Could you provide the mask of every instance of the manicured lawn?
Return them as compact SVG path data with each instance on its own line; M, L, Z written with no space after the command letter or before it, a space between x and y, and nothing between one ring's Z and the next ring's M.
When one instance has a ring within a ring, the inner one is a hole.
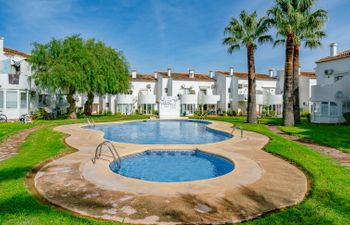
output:
M261 133L269 137L272 141L264 148L268 152L278 155L295 163L306 172L312 183L310 195L304 202L294 207L276 213L272 213L261 218L246 223L249 224L338 224L350 224L350 170L338 164L333 160L300 144L287 140L271 132L263 124L253 125L244 123L245 118L239 118L217 117L212 119L230 122L243 126L245 129ZM272 121L262 121L270 123ZM279 120L273 120L276 122Z
M18 123L0 123L0 142L1 142L6 138L11 135L21 130L26 129L32 127L37 124L24 124L20 123L16 122Z
M25 176L33 167L42 161L66 152L72 151L63 142L64 134L51 130L55 125L78 122L85 122L84 118L79 120L69 120L39 121L38 123L47 125L30 135L22 145L18 154L3 162L0 162L0 224L90 224L100 224L101 221L78 217L74 216L67 212L58 210L52 207L47 206L40 203L28 192L24 185ZM18 130L24 128L23 124L14 124L6 123L3 127L8 126L7 130ZM121 119L113 116L104 116L100 117L96 117L94 121L113 121ZM129 116L123 119L144 119L149 117L143 116ZM111 222L107 222L104 224L116 224Z
M285 127L281 126L278 128L282 131L292 135L311 140L315 141L317 143L330 146L346 152L350 153L350 125L343 125L321 124L317 124L309 123L303 120L303 124L299 124L294 127Z
M337 164L331 159L301 145L285 139L271 132L263 125L252 125L243 123L244 119L240 118L216 117L218 118L211 118L235 123L244 127L244 129L259 132L269 137L271 141L266 147L266 151L273 153L296 163L308 174L312 182L312 189L310 194L306 200L297 206L267 215L252 221L248 221L247 224L350 224L350 170L347 169ZM63 134L51 130L52 125L42 128L29 136L25 143L21 147L20 152L12 158L0 164L0 224L111 224L115 223L104 222L86 218L77 217L65 211L60 211L55 208L44 205L40 203L29 194L24 185L24 177L31 168L44 160L70 150L63 143ZM71 121L57 121L49 123L71 123Z

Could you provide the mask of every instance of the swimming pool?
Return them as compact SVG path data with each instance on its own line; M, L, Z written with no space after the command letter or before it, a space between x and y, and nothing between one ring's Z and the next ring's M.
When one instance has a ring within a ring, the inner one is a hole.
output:
M220 156L208 153L198 150L172 150L168 151L162 150L150 150L137 154L135 154L121 158L121 168L118 170L117 162L113 162L109 165L112 171L121 175L128 177L150 181L163 182L181 182L207 179L221 176L228 173L234 169L234 164L230 161Z
M113 124L97 125L91 128L104 132L104 138L112 141L137 144L204 144L222 141L232 137L232 135L227 133L207 128L208 122L204 121L186 120L146 120L142 121L132 122L120 124Z

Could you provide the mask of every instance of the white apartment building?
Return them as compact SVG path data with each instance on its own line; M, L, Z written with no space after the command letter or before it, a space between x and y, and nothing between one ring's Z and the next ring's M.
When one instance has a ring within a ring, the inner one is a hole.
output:
M4 48L4 38L0 37L0 114L4 114L9 119L19 118L23 114L27 114L30 108L30 104L29 100L30 96L29 90L31 89L31 83L30 78L31 74L30 67L26 59L27 59L29 55L9 48Z
M93 105L93 113L97 114L109 111L113 113L131 114L137 112L145 114L151 114L160 109L164 102L175 101L180 106L168 109L179 111L173 115L193 115L195 110L206 110L210 114L222 113L228 110L234 110L238 112L246 113L248 90L247 73L237 72L230 67L229 71L211 71L207 74L196 73L192 68L185 72L174 72L170 69L164 72L156 72L152 74L138 74L135 70L130 73L130 85L128 93L115 95L95 95ZM17 119L23 114L29 114L38 108L44 108L48 112L57 114L66 112L68 105L64 93L52 93L35 86L31 77L32 73L27 59L30 55L4 47L4 39L0 38L0 114L4 114L10 119ZM272 69L266 74L256 73L256 89L257 113L261 114L266 109L275 115L280 115L282 111L283 73L279 70L276 77ZM311 86L314 82L314 73L302 72L300 80L301 98L301 105L309 110ZM86 99L86 94L77 93L75 97L77 108L83 109ZM325 107L323 102L315 104L320 104ZM330 108L334 103L329 103ZM318 63L318 69L322 63Z
M218 71L215 73L215 77L217 85L217 91L221 98L219 103L219 107L222 111L233 110L245 114L246 112L248 96L248 74L241 72L236 72L232 67L227 71ZM282 111L282 95L276 93L277 80L273 73L273 70L269 70L269 74L256 73L256 94L257 112L260 116L266 106L270 112L274 112L275 115L280 115Z
M299 101L300 109L304 112L312 113L313 109L313 105L311 101L311 87L316 84L316 73L314 72L309 72L299 71ZM277 81L276 94L282 95L283 94L284 84L284 78L285 74L283 68L282 70L278 70L277 73L276 77Z
M312 89L311 99L314 104L314 110L312 114L311 121L315 123L340 123L344 122L343 113L350 112L350 50L337 53L337 44L333 42L330 46L330 55L316 61L316 73L317 85L313 86Z

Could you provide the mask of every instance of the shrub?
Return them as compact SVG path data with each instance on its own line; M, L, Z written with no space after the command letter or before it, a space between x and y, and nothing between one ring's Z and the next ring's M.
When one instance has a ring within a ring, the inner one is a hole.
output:
M227 115L232 117L237 116L237 112L234 110L228 110L227 113Z
M303 117L307 118L307 121L310 122L311 122L311 113L307 112L305 112L302 114L302 118Z
M194 113L195 116L197 116L201 115L201 111L199 110L195 110Z
M44 119L46 113L47 113L44 108L39 108L35 110L32 114L32 118L38 120Z
M343 116L345 120L345 122L346 124L350 125L350 112L345 112L344 114L343 112Z
M108 110L106 112L105 110L105 115L108 116L112 116L113 115L112 111Z
M158 115L158 110L153 110L152 113L154 115Z
M121 117L122 115L122 113L120 112L115 112L115 114L114 115L118 117Z

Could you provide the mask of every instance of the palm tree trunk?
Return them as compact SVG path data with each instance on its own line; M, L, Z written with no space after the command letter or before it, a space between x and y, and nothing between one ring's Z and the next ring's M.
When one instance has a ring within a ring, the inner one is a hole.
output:
M294 120L296 124L300 124L300 107L299 88L299 78L300 58L299 54L300 52L300 46L297 44L294 45L293 64L293 104L294 116Z
M255 72L254 51L254 47L252 44L248 44L250 45L247 45L247 49L248 69L248 93L247 120L248 123L252 123L256 124L257 122L256 100L256 81Z
M294 121L293 100L293 61L294 43L294 39L292 34L288 34L286 41L286 48L285 69L284 89L283 98L283 125L286 126L294 126Z
M67 97L67 100L69 104L68 113L70 119L75 119L77 118L76 111L76 107L75 102L76 100L74 98L75 90L73 89L69 89Z
M86 116L91 116L92 114L92 107L94 98L94 94L90 92L87 95L88 98L84 105L84 112Z

